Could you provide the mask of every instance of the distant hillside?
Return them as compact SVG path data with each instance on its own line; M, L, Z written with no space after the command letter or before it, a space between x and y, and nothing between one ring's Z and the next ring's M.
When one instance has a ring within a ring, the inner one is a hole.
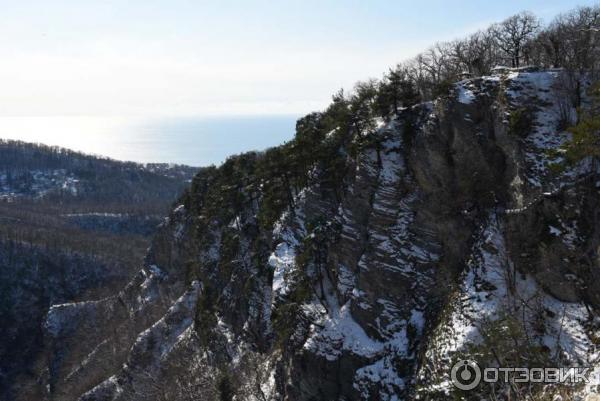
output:
M37 359L42 358L42 323L50 305L101 297L129 279L142 263L151 238L173 203L189 184L191 178L199 169L186 166L161 164L141 164L119 161L83 154L66 149L22 142L0 140L0 323L0 361L0 399L11 399L9 385L16 375L29 375Z
M164 210L165 201L170 202L178 195L198 169L188 166L165 164L143 164L119 161L88 155L62 148L16 141L0 140L0 200L12 201L16 198L33 199L49 199L71 204L94 203L105 205L107 201L112 207L121 202L126 202L127 208L134 209L139 206L146 211L150 210L155 211Z
M200 169L187 166L164 164L143 164L119 161L85 154L62 148L16 141L0 140L0 240L12 240L22 243L73 251L127 264L141 260L148 245L148 240L172 204L190 183L192 176Z

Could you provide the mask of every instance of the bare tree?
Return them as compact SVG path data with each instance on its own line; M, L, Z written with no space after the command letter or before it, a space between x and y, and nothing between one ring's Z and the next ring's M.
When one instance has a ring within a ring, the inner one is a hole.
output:
M579 8L563 17L563 35L561 35L565 45L565 66L570 70L588 71L591 72L597 68L598 45L597 30L600 26L600 9L597 7L584 7Z
M467 72L472 75L481 75L489 73L495 62L495 56L493 50L493 40L491 35L486 31L479 31L462 40L457 40L451 43L452 58L454 59L455 67L463 72Z
M413 59L404 64L406 69L407 75L415 84L420 94L424 98L429 98L429 92L427 91L430 86L425 68L424 55L420 54Z
M451 66L451 49L449 44L445 43L437 43L427 50L422 60L425 68L431 80L434 84L438 84L447 78L453 72Z
M498 24L495 24L492 28L492 32L498 47L505 52L511 61L512 67L519 67L522 56L522 52L524 47L530 39L534 37L540 26L539 20L532 14L528 12L524 12L513 16Z

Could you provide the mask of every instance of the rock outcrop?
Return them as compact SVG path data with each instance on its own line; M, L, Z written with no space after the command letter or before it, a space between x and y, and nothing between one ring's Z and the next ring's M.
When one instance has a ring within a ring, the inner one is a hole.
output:
M597 366L600 355L594 350L599 338L599 204L597 174L586 161L559 174L549 168L555 150L568 138L559 129L554 87L561 71L520 71L458 82L447 96L400 111L388 121L375 121L376 129L351 132L350 141L341 142L307 167L305 182L294 181L270 159L270 153L235 156L218 169L204 169L194 180L191 190L163 225L139 274L119 293L99 301L53 306L46 322L47 364L39 381L39 397L57 401L234 399L239 400L443 400L458 396L479 400L491 391L485 384L467 395L453 387L449 377L453 362L468 358L484 365L549 364ZM527 389L540 396L586 397L592 389L543 386ZM516 132L511 121L525 107L531 120L527 132ZM496 397L525 391L512 383L495 387ZM334 143L338 129L325 136L325 143Z

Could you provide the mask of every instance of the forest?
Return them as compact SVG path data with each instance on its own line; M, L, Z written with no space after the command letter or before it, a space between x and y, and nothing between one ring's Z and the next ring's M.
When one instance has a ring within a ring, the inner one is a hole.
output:
M407 106L415 101L415 89L422 100L430 100L447 91L452 83L464 78L488 75L503 66L514 68L529 66L544 68L560 68L568 71L568 77L563 84L567 98L577 106L581 105L582 78L596 76L600 61L598 54L599 48L598 33L600 29L600 6L580 7L556 17L545 26L534 14L527 12L520 13L461 39L437 43L415 57L399 64L388 72L380 82L369 81L358 84L355 91L357 96L375 88L379 92L380 114L388 114L391 106Z
M102 297L125 282L142 263L152 237L172 206L198 169L186 166L159 164L140 164L87 155L66 149L16 141L0 140L0 322L0 335L5 339L0 345L0 358L3 362L3 370L0 374L0 400L14 374L27 374L42 346L42 322L48 307L53 304Z

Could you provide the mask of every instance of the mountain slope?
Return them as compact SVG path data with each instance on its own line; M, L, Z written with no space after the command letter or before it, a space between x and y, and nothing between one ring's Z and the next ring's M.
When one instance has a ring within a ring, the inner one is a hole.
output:
M568 138L560 129L556 86L562 71L504 70L495 75L462 81L434 101L399 110L387 120L368 118L359 120L339 98L326 112L309 115L298 122L296 140L279 148L232 157L222 167L205 169L193 178L192 187L159 230L141 272L119 293L99 301L58 305L50 309L45 328L49 363L42 384L20 399L81 400L190 400L194 399L319 400L481 399L493 391L485 384L468 394L454 388L449 380L452 362L466 357L486 366L498 365L515 366L597 366L599 288L598 175L586 161L559 174L549 166L560 158L552 153ZM520 387L513 383L494 387L498 399L529 394L550 399L560 393L569 399L588 394L591 389L548 386Z
M144 165L114 161L47 146L0 140L0 349L0 399L10 400L22 392L20 384L38 380L35 375L40 363L44 364L43 323L50 305L92 299L109 295L121 288L142 263L154 232L173 202L188 184L196 169L184 166Z

